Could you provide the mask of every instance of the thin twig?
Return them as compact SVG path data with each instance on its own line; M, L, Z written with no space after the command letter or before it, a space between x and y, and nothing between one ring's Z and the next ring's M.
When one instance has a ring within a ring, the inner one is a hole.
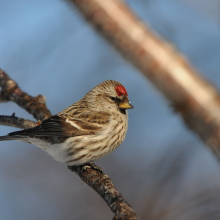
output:
M171 103L176 112L180 114L188 127L198 134L203 141L213 150L218 159L220 159L220 98L217 90L196 72L174 47L163 40L153 33L150 28L144 25L125 4L122 0L71 0L78 8L87 20L127 59L137 67L163 94Z
M34 127L38 124L37 123L33 121L17 117L13 115L12 116L8 116L0 115L0 125L8 126L13 127L19 128L22 129L26 129Z

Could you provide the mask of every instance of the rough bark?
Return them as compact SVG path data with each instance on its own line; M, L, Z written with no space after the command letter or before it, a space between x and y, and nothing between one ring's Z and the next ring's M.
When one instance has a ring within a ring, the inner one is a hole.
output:
M108 175L106 175L98 170L97 169L93 169L92 167L88 165L83 165L85 166L69 167L69 168L80 176L80 178L98 193L104 200L110 208L113 213L115 213L113 220L134 220L138 219L136 214L129 204L127 203L122 195L114 186Z
M17 117L13 114L12 116L8 116L0 115L0 125L8 126L13 127L19 128L22 129L26 129L34 127L38 124L37 123L33 121Z

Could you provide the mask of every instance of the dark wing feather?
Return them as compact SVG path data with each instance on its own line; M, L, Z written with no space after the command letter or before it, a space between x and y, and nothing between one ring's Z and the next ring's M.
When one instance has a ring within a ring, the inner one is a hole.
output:
M94 134L96 132L102 129L104 124L109 122L110 116L111 115L100 112L90 112L86 111L86 112L74 115L75 114L67 115L55 115L43 121L40 125L33 128L28 129L15 132L9 134L9 136L19 135L20 136L53 136L64 137L77 136Z

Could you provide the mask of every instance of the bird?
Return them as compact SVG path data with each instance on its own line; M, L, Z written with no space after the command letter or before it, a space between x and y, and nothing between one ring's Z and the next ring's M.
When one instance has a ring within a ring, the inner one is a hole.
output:
M16 140L35 145L45 151L56 160L69 166L77 166L85 164L90 164L94 161L110 153L122 144L125 138L128 126L128 116L127 109L135 108L131 104L128 98L128 94L124 86L120 82L113 80L107 80L102 83L97 85L92 89L80 100L71 105L59 113L43 121L35 127L10 133L5 136L0 136L0 141L11 140Z

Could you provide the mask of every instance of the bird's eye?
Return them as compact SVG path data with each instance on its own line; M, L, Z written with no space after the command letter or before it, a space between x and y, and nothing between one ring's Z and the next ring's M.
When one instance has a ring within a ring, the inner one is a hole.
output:
M117 99L115 97L111 97L111 100L115 101Z

